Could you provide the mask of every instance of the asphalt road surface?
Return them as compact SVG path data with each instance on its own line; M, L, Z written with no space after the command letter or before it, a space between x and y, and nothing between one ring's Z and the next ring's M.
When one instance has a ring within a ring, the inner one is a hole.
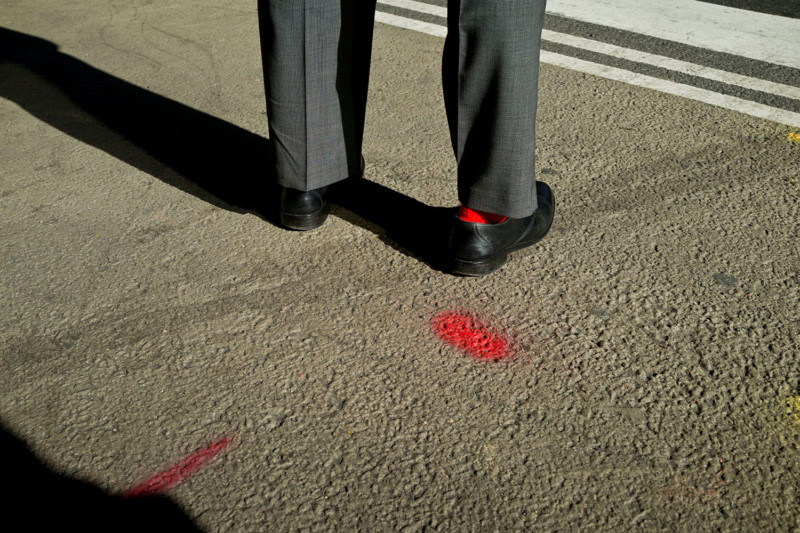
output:
M800 248L798 244L800 133L800 29L795 3L766 3L748 12L740 3L655 2L551 0L541 75L537 172L557 195L556 221L551 235L488 278L465 279L441 272L444 231L456 203L455 174L439 82L443 2L380 1L374 48L365 148L366 173L321 229L310 233L287 232L276 226L254 1L92 2L81 0L40 3L0 0L0 401L3 519L32 531L79 527L86 531L546 531L607 530L792 531L800 528L800 372Z

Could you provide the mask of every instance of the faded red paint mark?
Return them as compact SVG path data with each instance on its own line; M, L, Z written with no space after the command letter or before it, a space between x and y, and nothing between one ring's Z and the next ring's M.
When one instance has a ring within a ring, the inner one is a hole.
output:
M465 352L471 357L484 361L498 361L509 357L512 353L512 340L508 334L486 325L471 313L447 311L436 314L431 321L432 329L437 337L456 348Z
M155 474L119 495L124 498L132 498L155 495L171 488L179 484L187 478L204 467L215 457L226 449L233 440L229 437L224 437L201 448L182 458L178 462L164 470Z

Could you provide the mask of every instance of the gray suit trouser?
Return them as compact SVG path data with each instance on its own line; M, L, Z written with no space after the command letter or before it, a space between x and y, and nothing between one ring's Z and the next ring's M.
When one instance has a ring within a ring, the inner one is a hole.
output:
M471 208L516 218L528 216L536 209L535 168L535 132L540 42L546 0L448 0L448 33L445 41L442 66L443 91L451 138L458 165L458 193L461 203ZM360 166L376 0L258 0L259 21L270 133L277 184L299 190L315 189L360 174Z

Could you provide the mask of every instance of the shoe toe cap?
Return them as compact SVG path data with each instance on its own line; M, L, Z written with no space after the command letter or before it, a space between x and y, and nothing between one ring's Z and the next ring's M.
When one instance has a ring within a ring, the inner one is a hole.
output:
M320 211L324 208L325 202L324 193L318 190L306 191L301 191L285 188L282 193L281 200L281 211L297 215L309 215Z

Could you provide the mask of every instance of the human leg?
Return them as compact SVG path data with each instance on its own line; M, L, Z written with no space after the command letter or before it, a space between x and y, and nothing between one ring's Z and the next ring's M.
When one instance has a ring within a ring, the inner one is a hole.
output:
M546 0L521 0L513 2L501 2L494 0L450 0L448 4L448 31L443 60L443 87L452 143L458 164L458 191L463 210L483 218L491 214L507 217L492 224L477 222L469 217L459 216L454 221L450 236L448 255L449 268L454 273L476 276L488 274L504 265L510 252L536 243L548 232L552 222L555 204L552 192L547 185L535 181L535 125L537 102L540 42Z
M258 0L258 11L270 137L277 183L284 187L281 210L291 216L312 217L296 228L291 222L286 225L295 229L311 229L321 224L327 214L326 187L362 172L361 148L363 137L375 4L375 0Z
M443 87L452 143L458 164L458 190L461 203L471 208L517 218L529 216L537 207L534 164L535 154L535 128L541 32L544 18L545 0L517 0L510 2L491 0L449 0L448 5L448 31L443 60Z

